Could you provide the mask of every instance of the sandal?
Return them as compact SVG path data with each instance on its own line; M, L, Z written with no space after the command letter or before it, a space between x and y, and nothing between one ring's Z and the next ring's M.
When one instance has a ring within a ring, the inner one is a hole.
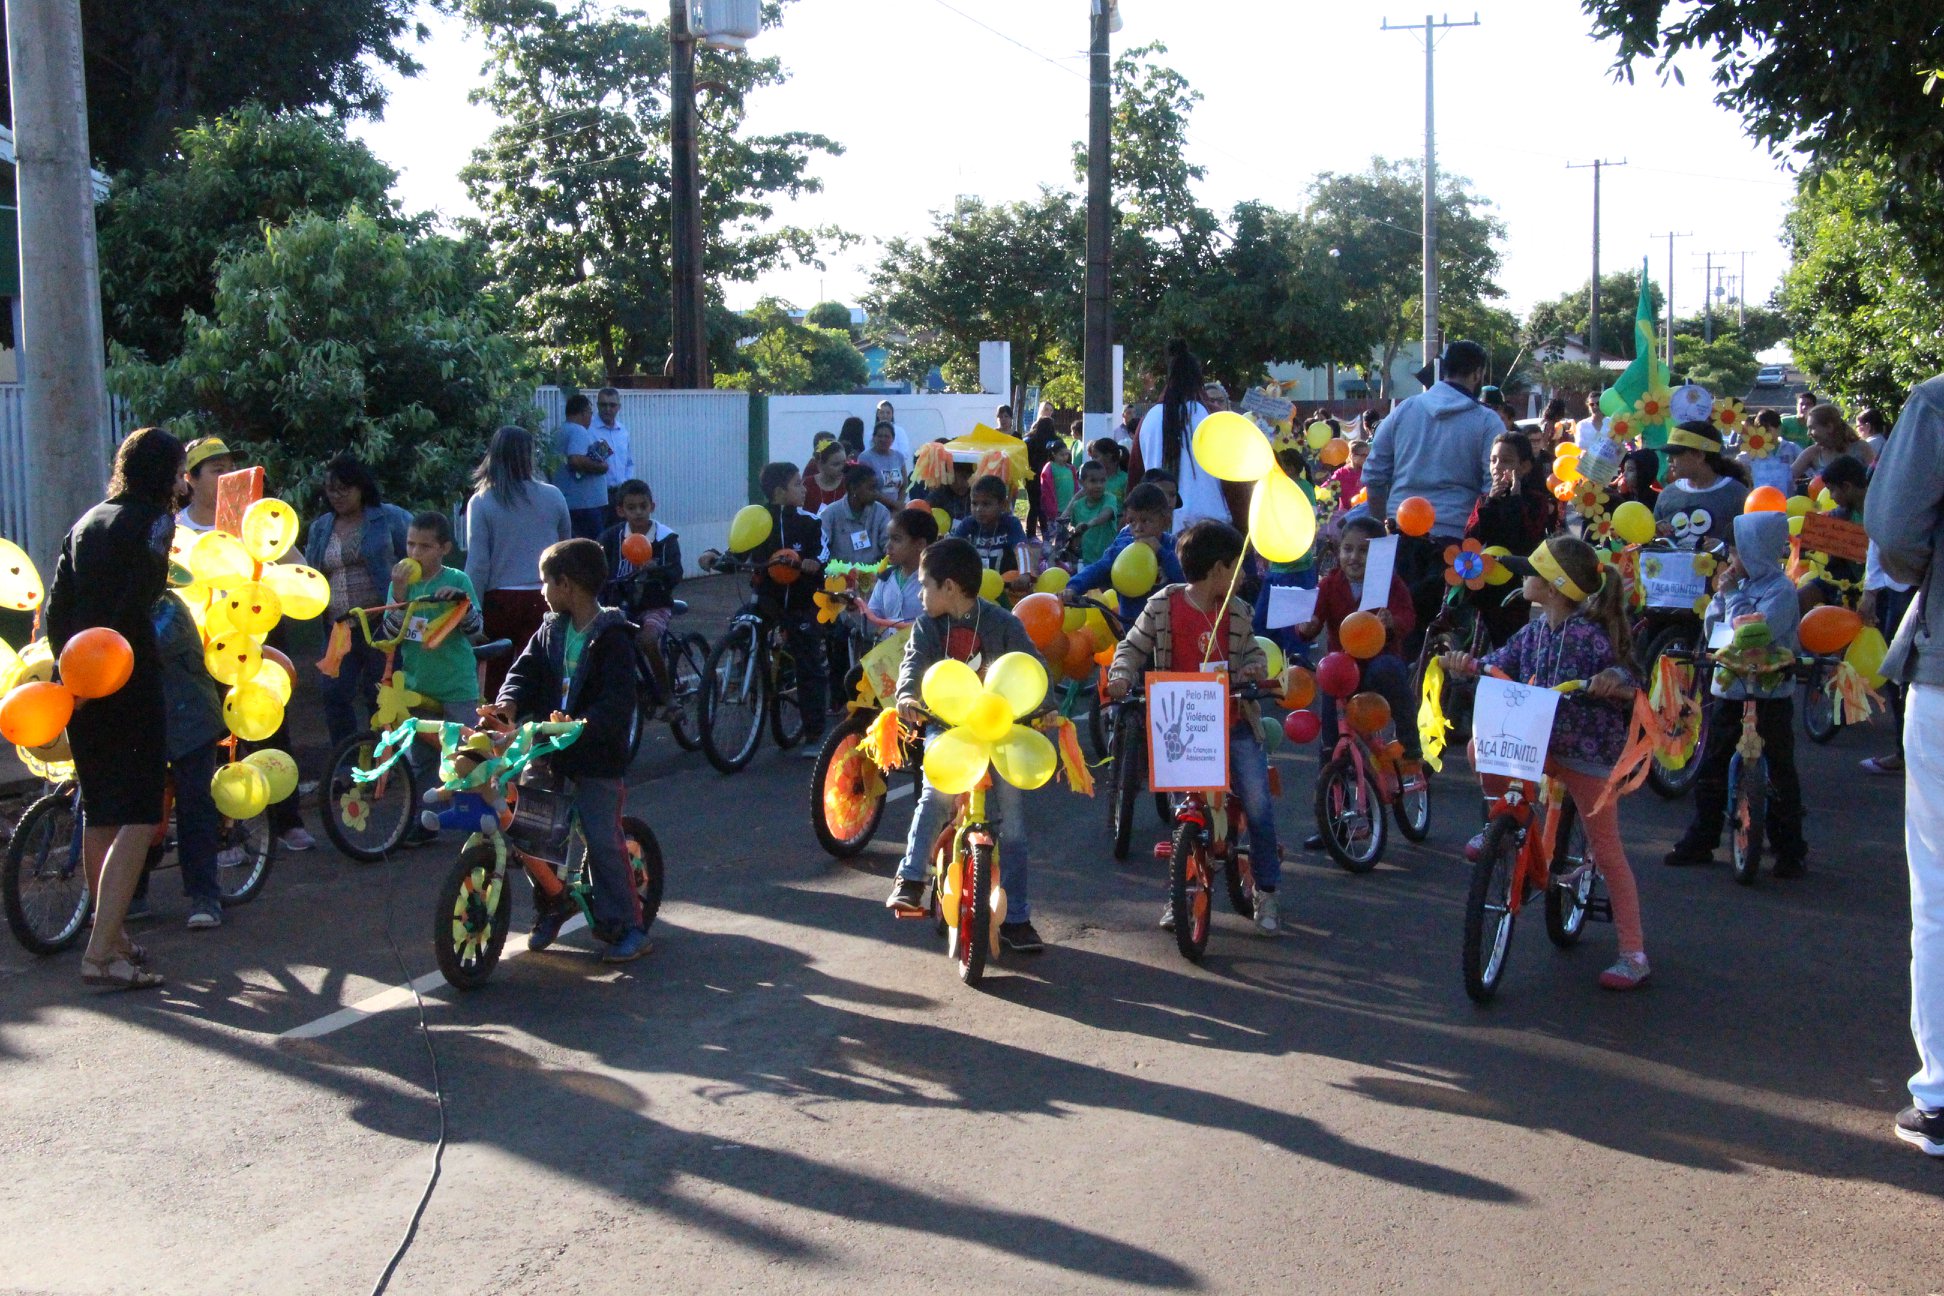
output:
M104 964L82 959L82 978L84 985L123 990L155 988L165 984L162 976L138 966L121 954Z
M130 941L120 952L119 957L138 967L146 967L149 960L149 954L145 947Z
M1897 755L1887 757L1873 757L1862 760L1859 765L1867 774L1883 776L1892 776L1904 773L1902 758Z

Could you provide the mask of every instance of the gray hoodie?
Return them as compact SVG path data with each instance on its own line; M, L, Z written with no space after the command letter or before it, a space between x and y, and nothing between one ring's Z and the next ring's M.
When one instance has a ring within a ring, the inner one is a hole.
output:
M1404 400L1378 427L1363 472L1363 482L1373 498L1384 495L1386 516L1395 517L1398 504L1415 495L1426 499L1436 508L1435 536L1456 538L1464 532L1473 509L1488 487L1491 444L1506 429L1500 417L1465 391L1444 381L1420 395Z
M1944 653L1931 647L1944 633L1944 609L1932 600L1933 577L1944 564L1944 374L1913 388L1874 471L1864 513L1865 527L1877 545L1883 570L1898 581L1918 586L1918 592L1894 636L1883 670L1889 677L1907 683L1944 686Z
M1798 591L1784 571L1783 560L1789 549L1788 515L1780 512L1743 513L1734 519L1735 551L1748 575L1737 584L1714 594L1704 617L1704 636L1711 636L1717 626L1747 615L1760 615L1768 624L1773 644L1797 651ZM1773 690L1753 690L1743 678L1716 670L1712 693L1717 697L1735 699L1792 697L1796 689L1792 671L1788 673Z
M1044 663L1043 658L1018 619L1009 611L985 599L977 599L972 610L963 616L921 616L915 623L901 663L897 693L900 701L920 701L922 678L931 665L950 656L968 662L981 676L1000 656L1013 651L1028 653Z

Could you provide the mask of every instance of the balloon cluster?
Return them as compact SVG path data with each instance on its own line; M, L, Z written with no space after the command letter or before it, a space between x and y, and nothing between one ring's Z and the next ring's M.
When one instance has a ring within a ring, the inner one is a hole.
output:
M1006 653L992 663L983 682L968 664L951 658L934 663L921 679L921 695L926 707L949 728L927 743L922 765L927 779L942 792L955 795L971 791L991 768L1003 780L1027 791L1044 785L1054 774L1058 758L1051 742L1041 733L1017 722L1035 711L1044 699L1049 682L1045 668L1030 653Z
M1278 466L1269 439L1246 417L1229 410L1208 415L1195 430L1191 448L1196 463L1211 475L1227 481L1255 483L1248 518L1248 537L1259 553L1272 562L1295 562L1310 550L1316 531L1315 512L1297 484ZM1309 430L1313 440L1316 425ZM1331 462L1326 452L1322 461Z
M1067 573L1054 567L1039 578L1035 592L1023 598L1011 609L1045 659L1050 674L1074 680L1085 680L1104 659L1109 660L1116 640L1100 609L1062 606L1058 592L1067 584ZM1117 602L1110 593L1100 600L1111 606Z
M56 781L73 777L72 757L64 732L78 702L109 696L126 684L133 671L133 652L122 634L106 627L85 630L71 637L57 661L45 639L33 641L18 653L0 642L0 736L15 744L22 762L39 777ZM37 611L45 601L44 585L30 558L15 544L0 538L0 604L18 611Z

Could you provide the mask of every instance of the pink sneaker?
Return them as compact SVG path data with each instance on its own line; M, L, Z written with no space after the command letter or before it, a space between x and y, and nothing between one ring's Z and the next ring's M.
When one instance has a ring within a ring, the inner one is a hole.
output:
M1599 975L1598 983L1601 987L1613 990L1626 991L1635 989L1648 980L1651 974L1647 958L1644 953L1620 954L1614 964Z
M1481 831L1468 840L1464 848L1464 855L1468 862L1476 863L1482 854L1485 838L1485 833Z

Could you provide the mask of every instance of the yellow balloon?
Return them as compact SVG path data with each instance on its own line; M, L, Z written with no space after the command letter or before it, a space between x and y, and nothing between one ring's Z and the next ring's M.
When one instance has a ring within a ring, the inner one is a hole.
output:
M1035 592L1052 593L1056 594L1064 590L1070 581L1070 575L1064 568L1052 567L1043 572L1037 579L1034 586Z
M1012 727L1013 721L1011 710L1004 698L993 692L984 692L974 701L962 728L980 742L990 744L1004 737Z
M1062 629L1064 633L1070 633L1081 629L1090 613L1098 615L1093 609L1086 609L1078 607L1069 607L1064 609Z
M1612 515L1612 521L1615 533L1627 544L1643 544L1653 539L1656 531L1656 523L1652 510L1645 504L1637 500L1629 500L1619 505Z
M44 588L41 577L28 555L14 542L0 538L0 606L18 611L29 611L39 608L44 600Z
M1028 653L1016 651L1001 655L988 670L984 687L990 693L1003 699L1009 709L1008 721L1031 714L1045 698L1049 682L1047 670L1039 659Z
M247 634L233 628L210 641L205 651L205 666L210 676L220 683L231 685L243 684L254 679L263 666L260 648Z
M1790 517L1794 518L1803 516L1815 509L1815 502L1807 496L1797 495L1788 497L1785 503L1785 511Z
M16 671L9 688L28 682L52 682L57 660L45 638L32 641L20 650Z
M1577 442L1566 441L1554 448L1553 455L1555 466L1561 459L1578 459L1582 453L1582 448Z
M1053 745L1044 734L1022 725L1013 725L1007 734L992 745L990 760L998 777L1015 786L1027 790L1038 788L1050 780L1058 763Z
M1142 542L1128 544L1115 558L1111 568L1111 578L1115 590L1129 597L1142 597L1152 590L1159 576L1159 566L1155 551Z
M1818 510L1826 512L1835 510L1837 504L1829 489L1825 488L1815 497L1815 503Z
M1844 661L1858 671L1874 690L1885 683L1885 677L1880 672L1887 650L1887 644L1881 632L1875 626L1866 626L1856 636L1844 654Z
M1553 472L1561 481L1571 484L1582 480L1583 476L1576 458L1562 460L1556 460L1553 467Z
M1792 515L1787 518L1788 531L1791 536L1800 536L1804 523L1804 517L1800 515Z
M274 498L264 498L253 502L245 511L241 525L241 539L244 548L256 562L273 563L291 548L299 534L300 522L296 511L287 502Z
M245 762L231 762L219 768L212 779L211 792L218 810L232 820L247 820L262 813L271 800L268 780L261 769Z
M969 792L983 776L989 764L988 748L969 734L957 729L950 729L927 743L923 760L923 767L927 780L940 791L952 796Z
M1004 592L1004 582L999 572L992 569L982 571L979 596L988 601L997 601Z
M1192 442L1192 451L1196 463L1211 475L1228 481L1249 482L1258 480L1276 466L1269 439L1244 415L1230 410L1207 415L1195 430Z
M229 588L254 580L256 575L255 561L236 537L220 531L208 531L197 537L189 549L187 565L196 580L220 588Z
M982 695L983 687L976 672L964 662L949 658L937 662L927 669L921 681L921 697L927 709L947 726L963 724L975 701Z
M942 507L932 507L931 512L937 526L938 534L942 537L950 534L952 527L952 520L950 516Z
M1308 447L1311 451L1320 451L1332 438L1334 434L1327 423L1319 421L1309 424L1305 431L1305 440Z
M293 758L285 752L274 749L264 749L252 753L243 759L245 763L258 769L264 776L268 784L270 803L281 802L295 792L299 781L298 768ZM273 673L281 676L280 671Z
M10 646L0 641L0 696L11 690L21 669L21 658Z
M16 753L22 764L36 777L49 782L65 782L76 778L76 773L65 731L54 743L39 748L16 746Z
M728 546L731 553L740 553L754 549L768 538L774 529L774 520L768 509L760 505L753 504L742 507L732 518L728 535Z
M1316 525L1313 507L1294 481L1278 469L1259 482L1251 500L1249 521L1250 539L1258 551L1271 562L1294 562L1310 551L1314 541Z
M284 707L269 689L254 682L245 682L229 689L224 699L224 719L231 733L246 741L258 742L268 740L282 724Z
M266 583L253 581L231 591L222 603L228 624L247 635L254 636L266 634L282 617L281 601L275 591Z
M250 682L267 690L284 706L288 706L292 691L292 682L289 675L279 666L272 662L266 661Z
M329 605L330 591L328 581L321 573L312 568L297 563L265 567L262 579L279 597L283 616L296 620L308 620L321 614Z
M1283 652L1278 645L1268 638L1258 635L1255 639L1256 644L1263 650L1268 661L1268 676L1272 679L1282 675L1286 664Z

